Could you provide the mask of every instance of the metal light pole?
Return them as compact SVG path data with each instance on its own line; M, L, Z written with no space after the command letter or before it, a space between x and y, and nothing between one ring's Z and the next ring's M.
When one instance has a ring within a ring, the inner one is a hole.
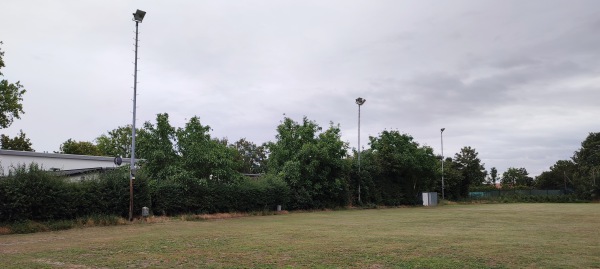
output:
M360 108L366 101L367 100L360 97L355 100L357 105L358 105L358 173L358 199L359 205L361 202L361 187L360 183L361 175L361 166L360 162L361 158L360 135Z
M146 12L142 11L138 9L133 15L133 21L135 21L136 30L135 33L135 51L134 74L133 111L132 130L132 134L130 166L130 199L129 216L129 220L132 221L133 219L133 181L135 178L135 149L136 127L136 108L137 86L137 78L138 46L138 24L144 19Z
M442 197L443 201L445 199L445 195L444 176L444 161L443 144L443 133L445 129L446 128L441 128L440 134L441 138L441 144L442 158L441 162L442 172Z

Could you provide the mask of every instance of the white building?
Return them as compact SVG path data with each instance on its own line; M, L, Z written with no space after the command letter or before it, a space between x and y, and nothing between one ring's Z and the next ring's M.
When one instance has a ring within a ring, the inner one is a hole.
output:
M47 153L7 150L0 150L0 164L1 166L0 175L7 175L10 169L19 165L29 165L36 162L43 170L55 171L59 174L67 176L73 180L77 180L96 176L101 172L114 169L119 166L115 164L115 157L92 156L67 154ZM130 158L123 158L121 166L130 164Z

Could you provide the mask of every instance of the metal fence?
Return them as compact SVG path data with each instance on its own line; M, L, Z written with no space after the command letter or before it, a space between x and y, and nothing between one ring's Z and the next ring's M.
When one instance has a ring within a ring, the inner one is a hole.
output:
M515 195L522 195L545 196L552 196L561 195L565 194L564 190L490 190L492 191L469 192L469 197L474 198L493 197L497 197Z

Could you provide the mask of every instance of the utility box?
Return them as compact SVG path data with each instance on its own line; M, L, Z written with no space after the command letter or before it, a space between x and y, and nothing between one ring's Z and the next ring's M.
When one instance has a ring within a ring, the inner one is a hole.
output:
M149 216L149 208L147 207L143 207L142 210L142 216L145 218Z
M437 206L438 202L438 196L437 192L424 192L423 194L422 192L423 206Z

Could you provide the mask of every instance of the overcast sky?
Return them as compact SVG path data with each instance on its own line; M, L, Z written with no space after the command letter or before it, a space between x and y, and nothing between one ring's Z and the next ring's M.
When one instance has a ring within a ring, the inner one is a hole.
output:
M161 1L155 0L53 1L4 0L0 6L0 38L6 66L2 71L9 82L21 81L27 90L23 103L25 114L10 127L0 132L14 137L21 128L31 140L36 151L58 151L60 144L70 138L80 141L91 141L109 130L131 123L135 24L131 15L137 8L148 12L140 27L137 125L154 120L157 113L169 113L172 125L180 127L194 115L213 128L212 136L234 141L244 137L258 144L274 140L277 126L285 115L299 122L304 115L325 128L332 122L341 126L343 138L352 147L357 147L358 109L354 99L361 96L367 100L361 109L361 145L368 149L368 136L376 136L383 130L395 130L412 135L419 144L430 146L440 155L440 128L444 128L444 156L452 156L465 146L475 147L487 170L496 166L501 174L509 167L524 167L534 176L546 170L558 160L570 158L590 132L600 132L600 1L506 1L341 1Z

